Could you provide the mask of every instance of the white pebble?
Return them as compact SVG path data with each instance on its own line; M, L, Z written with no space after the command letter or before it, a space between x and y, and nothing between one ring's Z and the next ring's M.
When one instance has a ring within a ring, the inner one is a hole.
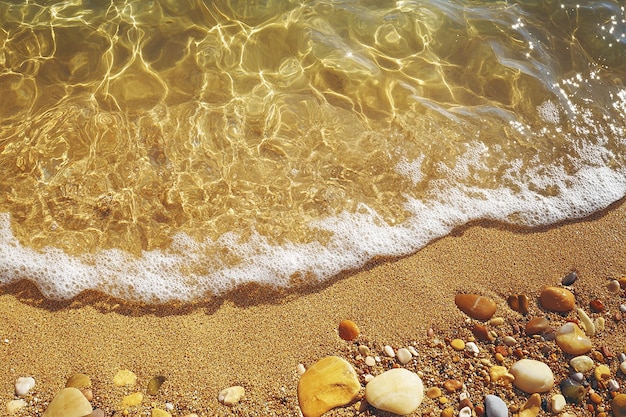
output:
M618 382L614 379L610 379L607 383L607 386L610 391L618 391L620 387Z
M365 364L368 366L372 367L376 365L376 361L374 357L370 356L367 356L365 359Z
M593 369L594 365L593 360L589 356L585 355L581 355L575 357L570 360L570 364L575 371L585 373Z
M551 397L550 406L553 413L557 414L561 412L562 412L566 405L566 401L565 397L561 394L556 394Z
M459 411L459 417L472 417L472 409L468 406L464 407Z
M619 308L622 313L626 313L626 304L620 304Z
M296 366L296 370L298 374L298 375L302 376L306 371L304 364L300 363Z
M612 293L619 293L621 289L619 282L620 281L614 280L610 280L607 285L608 290Z
M374 379L374 376L371 374L366 374L364 377L364 381L367 383L371 382L370 381Z
M544 363L540 361L529 359L521 359L513 364L508 371L515 377L513 384L519 389L527 393L540 393L549 391L554 385L554 376L552 370Z
M626 361L626 354L624 354L623 352L618 355L618 359L620 363Z
M477 355L480 351L476 343L472 342L467 342L465 345L467 351L468 351L474 354L475 355Z
M12 400L8 402L7 401L6 408L7 410L10 415L18 413L19 410L27 405L27 403L22 399L18 399L16 400Z
M626 375L626 361L622 361L624 362L621 362L619 367L621 372Z
M17 396L22 396L27 394L29 390L33 388L35 386L35 382L34 378L30 377L18 377L15 383L15 392Z
M505 336L503 339L504 344L510 347L514 346L517 344L517 340L511 336Z
M218 400L223 404L228 406L232 406L238 403L242 399L245 394L245 389L241 386L233 386L222 390L218 395Z
M417 357L419 355L417 351L414 346L409 346L408 349L413 356Z
M405 364L411 361L412 357L412 355L408 349L404 348L400 348L397 353L397 358L400 363Z
M505 402L499 397L495 395L486 395L485 398L485 415L488 417L508 417L509 413L508 408Z
M395 368L384 372L376 377L367 384L365 390L365 398L369 404L378 409L401 415L409 414L415 411L422 402L424 394L424 388L421 378L415 373L403 368Z
M166 410L168 411L172 411L174 409L174 405L172 403L166 402L165 405Z
M394 349L390 346L389 345L385 345L384 348L384 353L389 357L393 358L395 357L395 353Z

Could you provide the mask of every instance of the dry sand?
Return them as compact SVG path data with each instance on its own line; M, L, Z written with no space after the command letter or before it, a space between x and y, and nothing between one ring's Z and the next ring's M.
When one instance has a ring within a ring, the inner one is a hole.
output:
M396 347L427 343L427 328L432 327L437 335L468 337L466 318L454 305L454 295L460 292L476 292L493 298L498 304L497 314L511 320L524 320L507 306L506 299L510 293L524 293L531 297L531 315L542 314L535 301L543 285L560 283L562 276L576 268L580 277L573 287L580 306L596 296L606 301L610 330L594 340L594 344L606 344L617 354L626 344L625 321L616 323L609 318L623 299L606 291L607 279L626 276L626 204L622 201L599 215L580 221L534 231L513 230L486 222L468 226L406 258L383 261L314 289L287 294L273 294L249 288L221 299L194 306L149 307L118 305L112 300L91 294L69 303L55 303L43 300L25 283L4 288L0 300L0 414L5 413L4 404L14 398L14 382L18 376L33 376L37 384L32 393L40 405L17 415L35 415L65 383L69 376L80 371L92 376L95 407L105 408L107 416L122 414L119 404L123 395L144 390L149 378L161 374L168 378L157 396L145 398L142 408L131 409L129 415L143 415L153 405L164 409L166 400L175 406L172 416L183 416L192 411L200 415L298 415L296 392L298 362L308 366L326 355L350 356L356 343L342 341L337 334L337 324L344 319L354 320L361 329L360 341L377 349L386 344ZM223 388L240 383L247 388L245 399L232 410L218 403L217 394ZM112 378L118 370L127 368L138 374L138 385L133 389L113 387ZM354 407L333 414L355 415ZM371 415L387 415L370 410ZM621 374L620 385L626 385Z

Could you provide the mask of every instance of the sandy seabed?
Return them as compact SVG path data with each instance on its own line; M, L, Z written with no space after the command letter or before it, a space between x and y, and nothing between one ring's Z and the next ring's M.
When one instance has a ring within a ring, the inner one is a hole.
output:
M114 300L90 293L65 304L43 300L29 284L22 283L2 289L0 307L0 414L4 414L4 404L15 398L14 383L18 376L33 376L37 382L27 399L31 405L16 415L38 415L73 373L87 373L93 381L93 406L105 410L105 416L146 415L151 407L165 408L166 401L173 405L172 416L183 416L193 412L201 416L226 415L298 415L296 365L301 362L307 367L327 355L350 356L359 342L380 350L384 344L399 347L427 343L427 329L432 328L442 339L456 335L467 338L467 317L454 306L454 296L460 292L474 292L491 297L498 305L496 315L523 322L525 318L510 309L506 301L511 293L526 293L531 300L530 316L543 314L535 301L544 285L557 285L570 270L577 270L580 278L572 287L580 306L597 297L606 301L606 318L612 329L595 338L594 345L605 345L618 354L626 345L626 320L615 322L610 318L624 299L607 291L607 280L626 276L626 203L622 201L589 218L539 230L517 230L486 222L469 225L405 258L380 261L316 288L282 294L249 287L223 298L195 305L155 307L119 304ZM123 395L144 390L149 379L159 374L167 378L157 396L146 396L142 406L129 409L125 415L120 404ZM217 402L218 391L234 384L246 387L246 397L232 409ZM345 342L337 336L337 324L345 318L358 323L362 334L356 342ZM119 369L130 369L138 375L138 384L132 388L114 387L112 379ZM327 415L356 415L355 407L347 407ZM364 415L388 415L369 408ZM429 406L428 400L416 411L418 416ZM621 374L622 391L626 382Z

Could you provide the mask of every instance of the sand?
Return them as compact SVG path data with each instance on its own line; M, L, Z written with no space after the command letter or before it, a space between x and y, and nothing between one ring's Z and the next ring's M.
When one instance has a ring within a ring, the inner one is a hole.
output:
M467 317L456 308L452 299L458 292L476 292L490 297L498 303L497 315L511 321L525 319L507 306L506 297L512 293L523 293L531 297L531 316L543 314L535 302L541 288L548 284L559 284L562 277L574 268L580 275L573 288L580 306L597 296L605 301L607 322L612 328L594 339L594 344L604 344L617 353L626 345L625 323L610 319L623 299L606 291L607 279L626 276L626 205L623 201L587 219L538 230L516 230L484 221L461 229L408 257L377 262L318 287L282 294L270 294L262 289L248 288L221 299L192 306L153 307L120 305L104 296L89 294L71 302L59 303L44 300L25 282L3 289L0 301L0 409L15 397L13 384L18 376L33 376L37 384L32 393L39 405L17 415L33 415L44 407L72 374L82 371L93 380L94 406L106 409L106 415L123 415L119 404L123 395L144 390L149 379L158 374L168 378L157 396L146 398L141 408L131 409L129 415L143 415L153 405L164 409L166 401L174 405L173 417L194 412L201 416L224 415L298 415L296 391L298 362L308 366L328 354L350 358L357 343L365 343L375 348L387 344L396 347L428 343L427 329L432 327L440 337L469 337ZM244 400L232 410L218 403L217 394L222 388L239 384L247 388ZM357 322L362 333L356 343L343 341L337 336L337 324L345 318ZM112 378L120 368L135 371L139 384L133 388L113 387ZM355 415L353 406L328 415ZM370 415L386 415L369 409ZM415 414L420 416L427 403Z

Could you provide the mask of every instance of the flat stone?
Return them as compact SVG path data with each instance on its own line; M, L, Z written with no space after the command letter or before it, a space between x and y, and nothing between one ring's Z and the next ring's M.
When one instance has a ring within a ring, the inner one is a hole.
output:
M7 402L6 404L6 408L9 415L17 414L19 411L21 409L27 405L26 401L22 399L15 399L17 400L12 400Z
M53 399L43 414L43 417L83 417L91 414L93 410L91 405L79 389L72 387L61 389Z
M513 294L508 297L507 301L510 307L515 311L525 315L528 313L528 297L523 294Z
M218 395L218 401L225 405L229 406L233 406L237 404L244 397L245 393L245 388L241 386L234 386L223 389Z
M153 396L157 394L160 388L165 381L167 379L163 376L161 374L150 379L148 383L146 393Z
M113 379L114 385L119 387L128 386L135 386L137 378L136 374L129 370L125 369L117 372Z
M571 291L561 287L545 287L540 294L540 300L541 306L547 310L555 312L567 312L572 310L575 305L575 297Z
M495 395L489 395L485 396L485 417L508 417L509 413L508 408L505 402L499 397Z
M459 309L472 318L483 321L489 320L495 313L497 307L495 302L487 297L474 294L458 294L455 298L455 303Z
M135 393L128 395L124 396L122 400L122 407L132 407L137 406L141 404L143 400L143 393L139 392L135 392Z
M528 359L521 359L513 364L510 368L509 371L515 378L513 382L514 386L527 393L540 393L549 391L554 386L554 376L550 368L544 363L536 360Z
M172 417L170 413L164 410L156 408L153 408L151 411L151 417Z
M612 410L615 417L626 417L626 394L617 394L613 399L611 403Z
M589 356L585 355L580 355L575 357L570 360L570 364L575 371L578 372L585 373L592 370L594 366L594 362Z
M27 394L35 385L35 379L32 377L18 377L15 383L15 394L18 396L23 396Z
M365 396L368 403L377 409L390 412L401 415L409 414L413 412L418 408L422 401L424 396L424 388L421 378L415 373L403 368L394 368L379 375L367 384L365 390Z
M590 351L592 347L592 342L580 328L575 323L569 322L559 328L556 333L556 344L566 353L574 355L581 355Z
M334 356L328 356L315 363L302 375L298 383L297 392L300 408L304 417L318 417L331 409L351 403L356 399L361 388L354 368L342 358Z

